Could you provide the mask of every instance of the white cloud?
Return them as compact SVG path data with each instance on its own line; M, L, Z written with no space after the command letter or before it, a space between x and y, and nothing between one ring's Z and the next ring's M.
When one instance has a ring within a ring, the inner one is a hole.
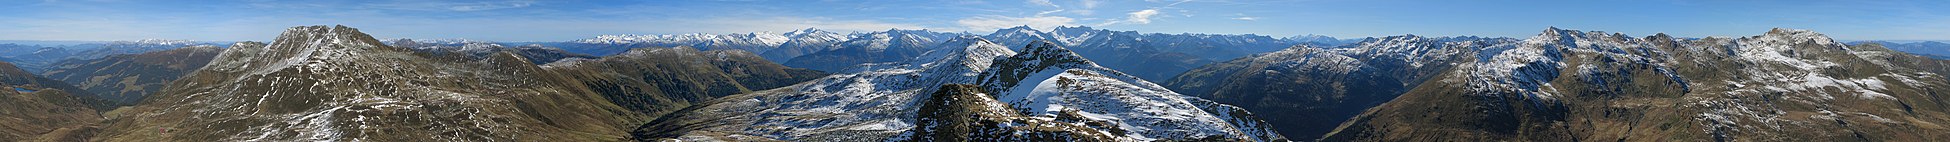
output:
M979 16L960 19L956 23L962 26L968 31L980 31L1000 29L1018 26L1029 26L1033 28L1044 29L1050 29L1059 26L1074 25L1075 19L1067 17L1057 16L1046 16L1040 15L1029 17L1013 17L989 15L985 16Z
M1161 14L1161 12L1154 8L1155 9L1148 9L1131 12L1127 13L1127 17L1120 19L1115 19L1098 24L1094 26L1105 26L1119 24L1149 24L1156 15Z
M1046 15L1059 12L1066 11L1064 10L1059 9L1059 10L1044 11L1036 13L1035 15L1039 16Z
M1175 2L1159 7L1154 7L1147 9L1127 13L1127 17L1120 19L1112 20L1104 22L1105 23L1096 24L1096 26L1105 26L1119 24L1148 24L1152 22L1153 18L1157 18L1159 14L1163 14L1159 9L1177 9L1173 7L1185 3L1191 2L1193 0L1183 0ZM1178 12L1180 16L1189 17L1193 16L1189 10L1180 9ZM1149 2L1160 2L1162 1L1146 0Z
M1048 0L1028 0L1025 2L1032 4L1043 6L1056 7L1061 7Z
M1102 1L1100 0L1082 0L1079 2L1083 7L1085 9L1092 9L1098 6Z
M1251 17L1247 16L1249 17L1242 17L1230 18L1236 20L1251 21L1255 21L1259 19L1258 17Z
M1147 10L1142 10L1134 12L1128 13L1129 16L1127 20L1131 21L1138 24L1147 24L1151 22L1151 18L1155 15L1161 13L1156 9L1145 9Z

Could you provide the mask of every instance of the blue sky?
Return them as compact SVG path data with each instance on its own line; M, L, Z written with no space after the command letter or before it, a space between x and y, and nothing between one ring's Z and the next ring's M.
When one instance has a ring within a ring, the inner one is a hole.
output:
M1124 0L946 0L942 1L860 0L799 0L795 1L741 0L691 1L512 0L463 1L459 0L218 0L194 1L132 0L0 0L0 40L124 40L147 39L232 40L269 40L287 27L303 25L346 24L381 38L458 38L501 41L564 41L611 34L734 33L795 30L811 27L837 31L878 31L893 28L989 33L998 28L1022 25L1044 28L1062 25L1079 25L1108 29L1163 33L1211 33L1283 36L1315 34L1343 37L1362 37L1395 35L1529 37L1548 27L1619 32L1640 36L1661 32L1685 37L1757 35L1774 27L1810 29L1844 40L1950 40L1950 0L1726 0L1704 1L1662 0L1578 0L1556 1L1508 0Z

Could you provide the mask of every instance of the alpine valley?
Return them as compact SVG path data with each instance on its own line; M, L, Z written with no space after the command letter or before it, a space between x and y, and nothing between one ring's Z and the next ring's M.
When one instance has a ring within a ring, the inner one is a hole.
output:
M570 41L512 42L453 39L381 39L344 25L293 26L267 41L220 42L164 40L46 44L0 44L0 114L0 141L1299 141L1950 141L1950 134L1950 65L1939 42L1841 41L1815 31L1783 28L1755 29L1757 35L1737 37L1676 37L1662 33L1639 37L1619 33L1550 28L1525 38L1404 35L1345 39L1315 35L1277 37L1251 34L1146 33L1079 26L1008 27L985 33L898 29L839 32L810 28L782 32L603 35Z

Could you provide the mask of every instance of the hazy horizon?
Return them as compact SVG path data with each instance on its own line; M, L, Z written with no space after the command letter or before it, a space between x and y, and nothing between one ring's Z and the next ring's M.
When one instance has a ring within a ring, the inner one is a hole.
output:
M271 39L288 26L341 24L356 27L381 38L464 39L491 41L564 41L616 34L653 34L782 32L812 27L839 32L869 32L897 28L985 34L1001 28L1025 25L1045 30L1055 26L1087 26L1102 29L1156 33L1252 34L1280 37L1314 34L1345 38L1375 37L1409 34L1435 36L1529 37L1548 27L1621 33L1637 36L1665 33L1679 37L1754 36L1776 27L1813 30L1844 40L1950 40L1950 11L1950 1L1899 0L1877 1L1797 0L1789 1L1535 1L1513 0L1479 1L1375 1L1307 0L1245 1L1215 0L1157 0L1135 1L1074 0L806 1L731 0L715 1L559 1L503 0L471 1L447 0L276 1L262 0L195 1L107 0L46 0L0 2L0 28L0 40L109 41L149 39L178 39L204 41L259 41Z

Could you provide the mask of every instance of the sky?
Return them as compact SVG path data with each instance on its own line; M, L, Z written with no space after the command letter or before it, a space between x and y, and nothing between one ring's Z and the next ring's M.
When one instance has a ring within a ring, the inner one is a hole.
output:
M930 1L892 0L669 0L628 1L579 0L283 0L0 0L0 40L106 40L181 39L211 41L269 40L291 26L340 24L358 28L378 38L466 39L496 41L566 41L610 34L659 34L780 32L809 28L846 32L871 32L897 28L985 34L1003 28L1025 25L1040 29L1061 26L1088 26L1103 29L1157 33L1254 34L1281 37L1310 34L1349 38L1401 35L1451 36L1530 37L1549 27L1623 33L1636 36L1664 33L1685 37L1725 36L1736 37L1757 35L1776 27L1814 30L1842 40L1950 40L1950 0L1461 0L952 0Z

